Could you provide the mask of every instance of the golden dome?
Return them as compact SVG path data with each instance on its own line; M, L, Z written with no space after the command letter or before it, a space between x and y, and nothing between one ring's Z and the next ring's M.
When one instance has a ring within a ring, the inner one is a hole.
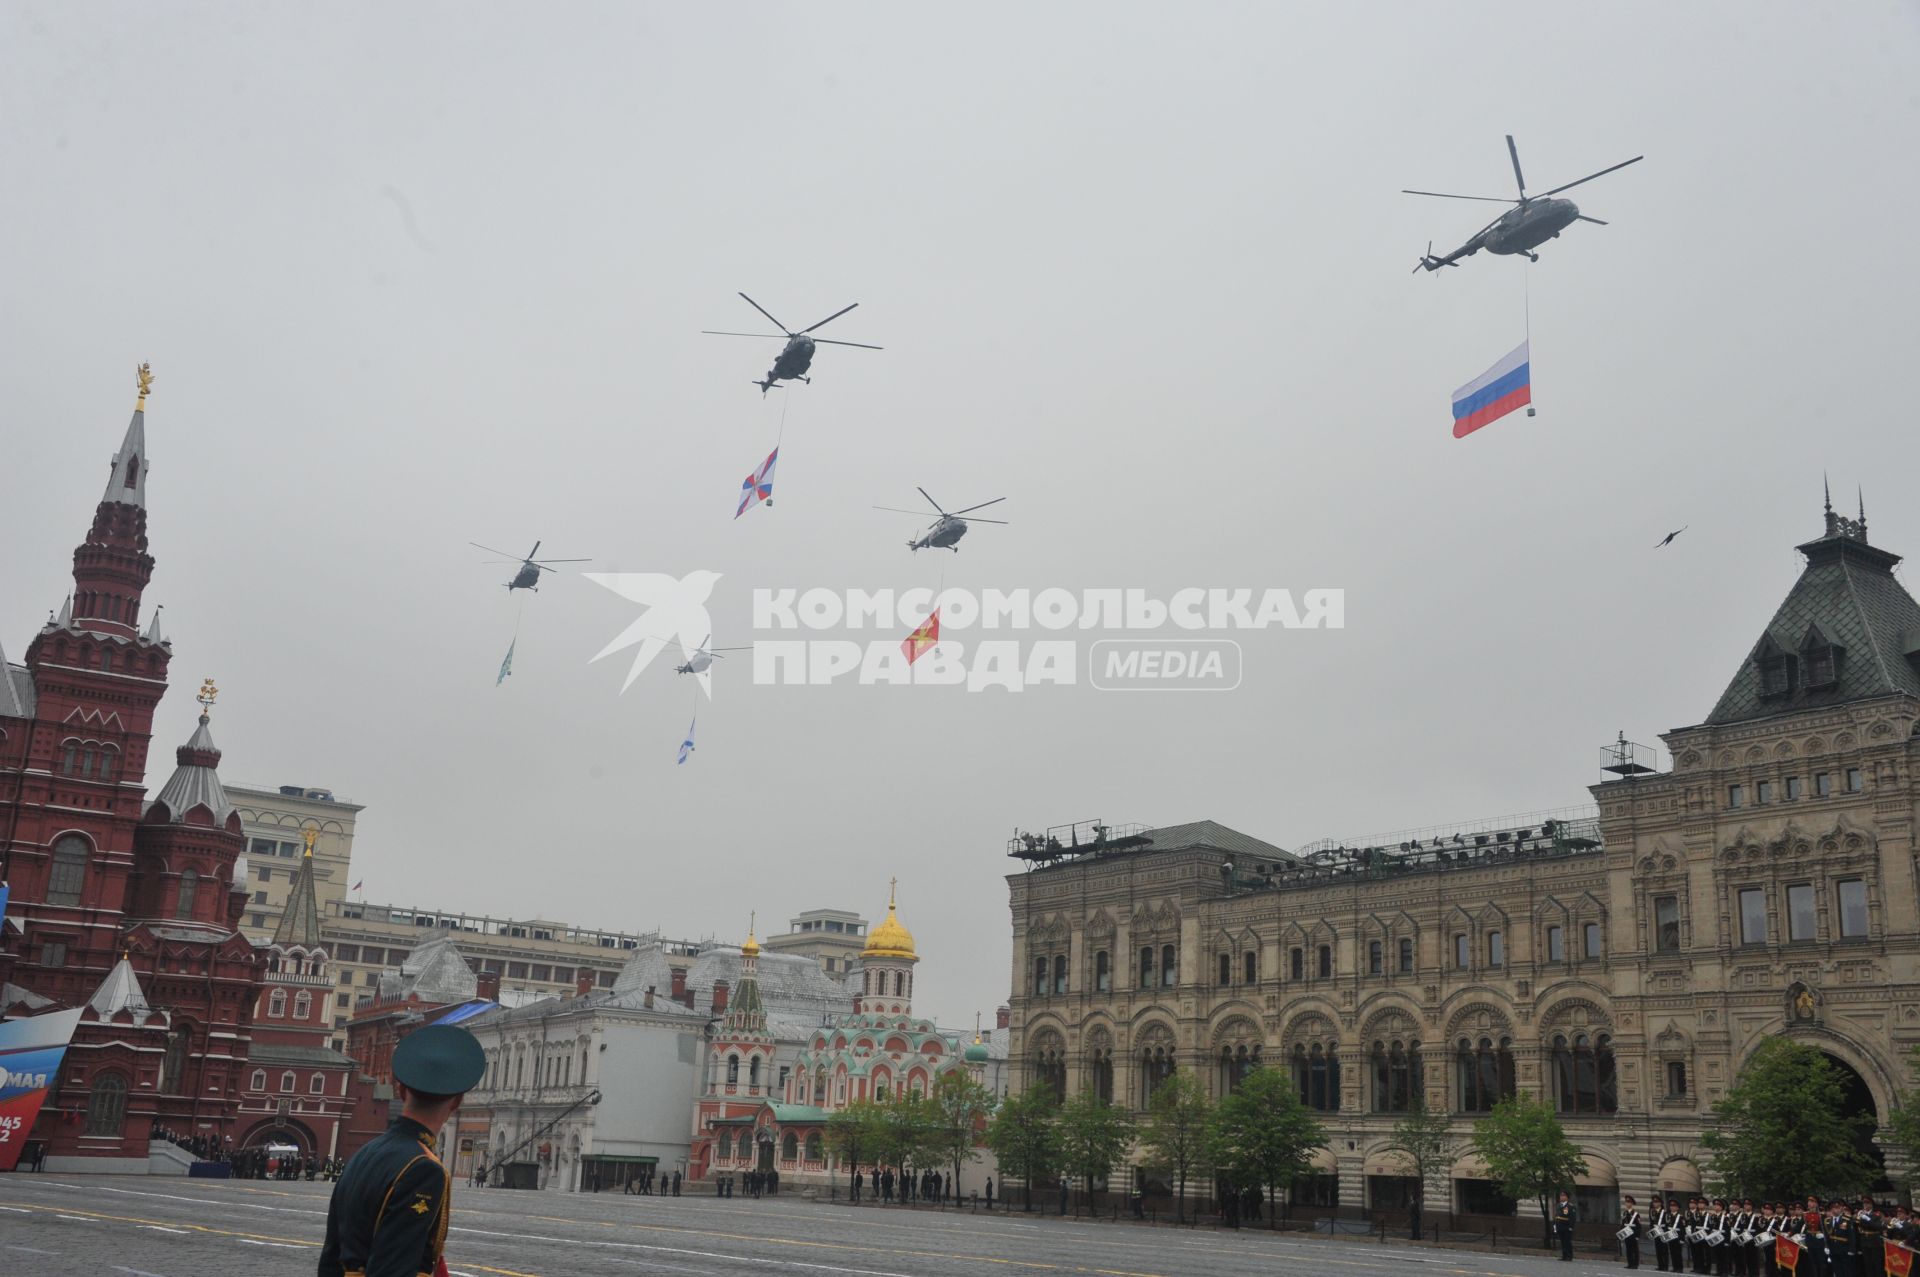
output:
M757 957L762 950L756 939L754 921L750 918L750 925L749 934L741 947L742 957Z
M890 893L887 919L871 930L867 943L860 955L863 959L901 959L918 961L913 936L897 919L896 907Z

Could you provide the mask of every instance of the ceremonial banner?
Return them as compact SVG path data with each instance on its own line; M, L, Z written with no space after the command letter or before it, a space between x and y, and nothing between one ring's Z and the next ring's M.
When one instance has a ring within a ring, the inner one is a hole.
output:
M1453 432L1454 438L1462 438L1506 414L1531 403L1530 382L1530 342L1524 342L1484 373L1454 392L1452 406L1454 421Z
M47 1097L81 1013L78 1008L0 1022L0 1172L14 1170L34 1122Z
M902 643L901 648L910 665L938 644L940 635L939 610L937 606L932 611L927 620L914 630Z
M1909 1277L1913 1270L1916 1251L1896 1242L1889 1240L1885 1244L1885 1271L1888 1277Z
M1784 1235L1777 1238L1774 1249L1774 1257L1777 1268L1790 1273L1797 1272L1797 1267L1803 1247L1790 1237Z

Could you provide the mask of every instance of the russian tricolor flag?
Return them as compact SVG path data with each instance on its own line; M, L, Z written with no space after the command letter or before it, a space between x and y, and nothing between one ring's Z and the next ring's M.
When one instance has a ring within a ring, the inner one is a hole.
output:
M1462 438L1501 417L1531 403L1529 342L1524 342L1484 373L1454 392L1452 405L1454 419L1453 432L1454 438Z

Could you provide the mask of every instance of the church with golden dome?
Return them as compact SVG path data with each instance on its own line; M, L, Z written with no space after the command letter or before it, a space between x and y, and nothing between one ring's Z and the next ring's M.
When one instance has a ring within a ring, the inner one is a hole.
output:
M739 949L739 982L724 995L724 1012L712 1029L704 1091L697 1104L689 1161L693 1180L777 1170L784 1186L823 1185L838 1172L826 1148L825 1129L832 1112L857 1101L930 1093L942 1075L962 1071L991 1086L989 1052L912 1013L913 983L919 959L912 934L900 919L891 890L886 918L871 930L857 960L843 978L850 1010L826 1015L782 1007L787 998L763 990L762 962L811 964L811 960L764 953L752 928Z

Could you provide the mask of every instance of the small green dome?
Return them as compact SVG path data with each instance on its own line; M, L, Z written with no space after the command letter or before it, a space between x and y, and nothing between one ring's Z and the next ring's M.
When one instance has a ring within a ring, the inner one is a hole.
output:
M980 1042L976 1042L966 1048L964 1055L966 1062L971 1063L984 1062L989 1059L989 1051L986 1045Z

